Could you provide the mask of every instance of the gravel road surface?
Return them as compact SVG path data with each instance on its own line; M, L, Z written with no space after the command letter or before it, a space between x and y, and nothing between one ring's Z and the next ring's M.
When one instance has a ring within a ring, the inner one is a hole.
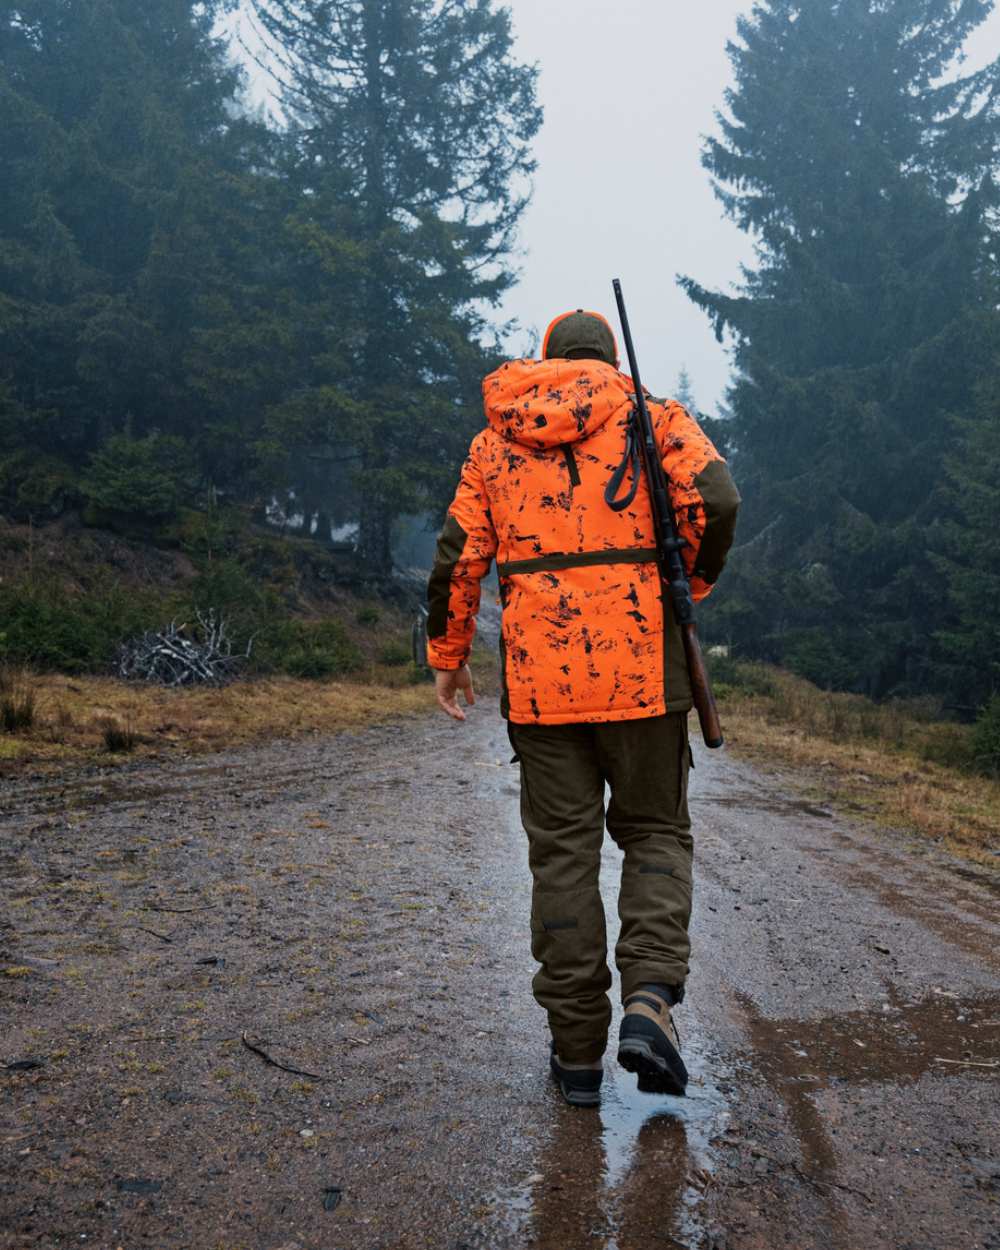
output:
M566 1108L548 1078L545 1019L530 997L527 857L517 817L517 777L501 720L480 706L465 726L427 719L205 758L67 776L0 780L0 1246L252 1250L658 1250L882 1250L1000 1250L1000 926L997 882L903 837L850 823L798 796L795 776L765 775L721 753L699 752L691 790L697 851L693 975L678 1022L693 1081L685 1101L639 1094L610 1058L600 1111ZM618 852L608 843L604 876L612 943Z

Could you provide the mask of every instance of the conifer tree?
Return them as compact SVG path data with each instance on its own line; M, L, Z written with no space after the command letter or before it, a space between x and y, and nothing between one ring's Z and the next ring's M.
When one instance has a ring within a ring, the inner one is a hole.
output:
M944 501L948 510L937 545L935 565L947 580L950 612L940 632L949 703L965 714L974 713L1000 691L1000 325L992 324L993 365L978 385L975 405L970 413L956 419L957 445L948 459Z
M674 398L686 408L690 413L697 413L697 407L690 376L686 366L682 365L678 375L678 379L675 387Z
M354 483L360 506L360 552L374 575L389 572L392 520L401 513L420 511L439 496L478 419L478 376L488 364L482 308L498 301L513 279L509 261L533 166L528 147L541 121L535 98L535 71L514 61L509 12L487 0L253 0L259 23L281 68L282 97L295 145L294 177L301 191L298 228L323 262L313 296L318 305L326 299L337 316L309 362L302 393L274 413L273 445L289 444L292 434L337 459L356 456Z
M239 253L238 217L245 236L266 197L257 174L265 144L263 130L240 118L240 75L214 31L223 0L24 0L0 16L0 135L6 176L0 180L0 375L8 377L13 401L0 414L0 504L15 515L45 515L86 496L87 461L106 444L130 460L129 438L161 433L188 442L206 478L245 481L249 439L221 429L226 413L211 394L214 363L195 352L200 337L234 335L239 324L245 346L253 321L239 297L262 273L272 229L253 224L259 240L255 266ZM244 374L254 378L257 359L244 359Z
M792 664L824 684L847 685L875 694L925 687L931 680L934 623L940 610L927 576L929 534L949 439L949 414L968 408L981 362L971 324L990 301L983 275L1000 127L1000 60L964 77L954 68L967 38L991 13L991 0L758 0L728 49L736 80L703 157L727 213L757 240L757 263L734 294L707 290L689 277L681 281L691 296L735 343L736 375L729 395L739 483L744 496L743 549L734 554L728 588L741 605L742 642L753 653Z

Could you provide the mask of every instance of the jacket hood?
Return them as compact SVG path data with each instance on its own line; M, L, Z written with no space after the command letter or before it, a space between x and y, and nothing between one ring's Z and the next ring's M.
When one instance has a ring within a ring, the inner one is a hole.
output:
M489 424L505 439L538 449L576 443L590 437L624 406L631 404L634 394L630 380L613 366L597 360L571 360L556 358L547 360L522 359L506 363L484 380L483 391L486 416Z

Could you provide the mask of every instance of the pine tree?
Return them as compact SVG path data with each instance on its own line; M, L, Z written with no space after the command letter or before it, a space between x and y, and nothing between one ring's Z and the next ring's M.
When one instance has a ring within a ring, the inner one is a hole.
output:
M1000 326L994 317L986 329L991 332L993 355L990 368L978 385L975 406L969 414L956 418L957 447L948 459L944 502L947 512L938 540L935 566L947 580L950 612L940 633L950 704L968 715L976 711L1000 691Z
M732 561L729 585L742 605L743 643L755 653L792 664L810 676L874 693L925 687L932 679L934 596L927 577L928 541L950 430L948 414L968 408L980 363L972 324L990 300L982 271L995 191L990 177L1000 136L994 99L1000 86L1000 61L965 77L950 74L968 36L994 7L989 0L763 0L738 25L739 39L728 48L736 80L703 158L727 212L757 240L757 262L735 294L708 291L691 279L681 280L691 296L735 342L736 377L729 394L738 479L745 499L742 533L748 540Z
M674 391L674 398L693 414L697 412L697 407L690 376L686 366L682 365Z
M326 260L322 281L338 315L310 361L305 386L290 411L298 436L337 459L356 455L355 487L360 505L359 551L374 575L389 572L393 517L420 511L438 496L467 444L472 413L478 415L478 376L485 365L483 305L495 304L514 279L509 264L516 225L526 202L526 180L533 168L528 146L540 123L533 69L514 62L509 13L487 0L253 0L257 18L281 67L283 99L296 149L294 177L302 193L297 220L301 236ZM289 443L284 409L277 412L273 441ZM317 306L324 302L323 290L313 291Z
M196 359L197 338L241 331L245 344L251 335L239 297L262 273L273 229L259 227L256 265L236 251L234 218L252 219L266 198L257 169L266 140L262 129L240 118L240 75L213 29L224 0L26 0L0 17L0 61L4 69L0 114L5 171L0 188L0 372L8 378L21 412L0 418L0 502L15 514L55 511L84 497L88 458L127 429L140 438L161 433L187 441L208 479L223 471L217 448L225 444L229 481L244 481L252 439L219 431L226 412L212 406L211 371ZM243 366L252 378L256 360Z

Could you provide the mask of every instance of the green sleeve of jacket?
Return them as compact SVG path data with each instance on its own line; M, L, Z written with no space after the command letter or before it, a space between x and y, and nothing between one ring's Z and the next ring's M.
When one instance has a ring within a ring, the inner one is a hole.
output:
M467 661L470 654L480 600L480 582L488 572L498 546L489 510L489 503L476 454L478 444L474 441L464 466L456 494L439 537L435 562L428 586L428 663L433 668L443 670L458 669Z
M738 511L741 498L725 461L720 458L709 462L693 480L702 498L705 512L705 526L693 573L708 585L714 585L722 571L734 537Z
M651 413L673 504L679 535L687 542L682 554L691 583L692 594L696 603L709 595L722 570L734 536L740 497L726 463L694 417L678 401L654 400Z

